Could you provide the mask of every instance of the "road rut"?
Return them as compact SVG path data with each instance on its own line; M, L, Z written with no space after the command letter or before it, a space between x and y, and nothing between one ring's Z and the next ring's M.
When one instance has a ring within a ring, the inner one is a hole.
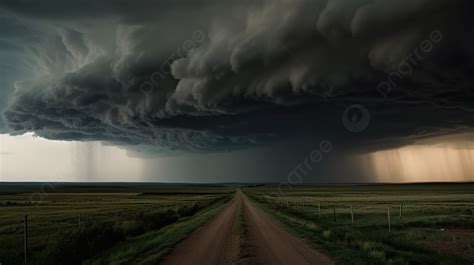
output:
M322 265L333 264L330 258L307 245L304 241L285 230L279 223L275 221L266 213L255 205L242 193L238 191L234 199L225 209L220 212L209 222L195 231L186 239L176 246L170 254L164 258L162 264L173 265L195 265L199 264L212 265L237 264L267 264L272 265L281 264L298 265L315 264ZM240 248L240 238L235 228L241 209L243 209L244 220L247 230L245 242L252 255L243 259L239 258Z

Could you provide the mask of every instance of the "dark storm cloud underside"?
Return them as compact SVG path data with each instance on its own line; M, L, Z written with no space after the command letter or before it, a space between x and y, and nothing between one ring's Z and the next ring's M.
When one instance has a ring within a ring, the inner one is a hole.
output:
M474 93L472 88L474 75L473 8L471 1L433 2L425 8L413 8L413 13L401 11L385 18L383 13L377 14L376 4L365 18L367 23L351 24L353 33L343 26L345 22L331 21L332 15L341 20L346 16L335 16L336 11L355 12L341 5L342 1L313 1L298 0L291 4L285 19L279 19L286 11L281 1L275 4L283 6L268 8L265 3L218 3L214 1L141 1L120 5L115 1L71 2L72 6L63 1L47 1L39 7L16 1L0 1L0 7L27 17L51 21L114 17L126 24L139 23L144 29L133 32L131 58L121 55L120 60L111 56L101 57L73 72L58 77L39 80L15 92L4 114L11 133L33 132L45 138L67 140L101 140L123 145L147 145L162 151L205 151L228 150L285 139L300 138L311 139L311 135L323 135L348 146L364 143L372 143L366 148L386 148L393 145L406 144L419 137L469 130L473 127ZM208 8L224 11L232 7L246 11L250 19L229 18L230 22L208 32L209 37L181 59L168 63L169 50L158 52L153 48L161 43L149 35L158 26L154 20L160 13L173 12L177 14ZM384 96L377 89L378 85L387 80L389 74L428 37L433 30L441 31L443 39L413 67L414 72L397 81L395 88ZM342 113L350 104L363 104L371 111L372 119L369 127L363 134L353 135L342 126ZM89 52L82 35L70 34L64 37L81 55ZM146 92L142 88L164 64L173 74L160 76L159 84ZM401 42L398 36L416 31L413 42ZM263 16L269 24L251 24L255 19ZM396 54L394 49L406 46L407 51ZM332 6L333 13L326 10Z

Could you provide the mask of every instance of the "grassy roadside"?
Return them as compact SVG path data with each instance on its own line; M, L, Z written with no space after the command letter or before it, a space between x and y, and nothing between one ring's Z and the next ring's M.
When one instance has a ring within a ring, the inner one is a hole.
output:
M41 183L16 187L4 186L0 187L0 264L24 264L24 239L25 215L28 219L28 265L66 264L79 265L85 261L100 256L124 240L156 231L185 218L193 216L210 205L232 195L236 189L231 187L201 186L187 185L173 186L154 184L110 184L97 186L86 184L57 184L45 186Z
M417 244L415 239L421 237L430 237L430 230L418 230L414 233L409 231L396 231L392 233L385 233L382 228L368 228L364 229L354 228L349 225L335 225L329 222L315 222L314 216L307 216L303 213L290 207L286 208L271 203L251 193L247 193L251 199L272 216L286 227L318 248L322 248L322 250L335 259L338 264L418 264L450 264L454 265L461 264L473 264L464 258L441 254L429 248Z
M170 251L172 247L184 239L193 231L216 215L216 213L226 206L231 199L228 197L227 199L213 203L191 217L181 219L177 222L167 226L159 230L139 236L128 239L109 250L101 256L86 262L85 265L124 264L155 264L166 254Z

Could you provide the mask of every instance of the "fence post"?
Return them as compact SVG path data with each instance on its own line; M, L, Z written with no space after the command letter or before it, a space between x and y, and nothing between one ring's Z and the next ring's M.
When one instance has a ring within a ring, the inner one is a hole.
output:
M334 204L333 208L334 220L335 223L337 223L336 212L336 206Z
M403 215L403 203L401 203L400 206L399 218L402 219Z
M387 208L388 222L388 227L390 233L391 231L391 222L390 207L390 203Z
M350 204L350 208L351 216L352 226L354 227L355 226L354 217L353 209L352 204Z
M24 217L24 261L26 265L27 263L27 259L28 241L28 218L26 214Z
M318 219L320 222L321 218L321 204L322 203L318 202Z

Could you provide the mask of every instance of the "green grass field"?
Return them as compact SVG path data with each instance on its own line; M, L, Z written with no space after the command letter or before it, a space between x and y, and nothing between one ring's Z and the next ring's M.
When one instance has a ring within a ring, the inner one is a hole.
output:
M28 215L28 264L79 264L108 252L116 246L140 237L144 238L148 235L171 225L185 221L196 215L212 212L231 198L235 189L231 188L206 186L163 186L159 185L105 186L98 187L94 186L56 185L48 185L8 186L0 188L0 264L22 264L24 259L24 216ZM184 237L206 218L201 217L190 223L186 223L183 227L188 229L176 235L177 239ZM159 246L164 249L177 242L172 240Z
M210 219L232 199L237 188L230 186L128 184L106 185L72 184L64 185L10 185L0 186L0 264L24 264L24 216L28 215L28 264L84 264L91 265L114 264L155 264L179 242L185 238L195 229ZM415 185L328 185L291 187L263 186L241 188L248 196L288 228L330 256L340 264L472 264L474 260L474 184L419 184ZM246 230L243 220L240 215L235 229L241 234L241 259L253 251L246 244ZM388 209L390 209L390 232L388 224ZM402 204L404 209L400 218L400 208ZM351 207L354 219L352 224Z
M473 264L474 257L474 184L421 184L419 185L336 185L285 187L269 186L245 189L246 193L290 229L314 244L333 257L341 264ZM388 224L388 208L390 208L391 233ZM354 224L352 223L351 206L354 218ZM400 205L403 205L401 218L400 216Z

